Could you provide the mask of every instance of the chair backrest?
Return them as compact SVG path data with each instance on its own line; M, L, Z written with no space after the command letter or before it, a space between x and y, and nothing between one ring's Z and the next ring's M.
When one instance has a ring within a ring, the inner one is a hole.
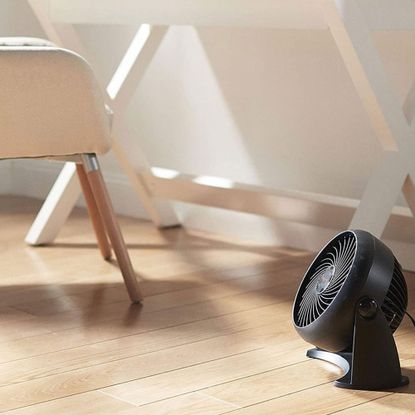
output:
M0 158L39 157L91 153L103 154L111 148L109 120L105 108L103 96L91 68L83 58L73 52L51 45L6 45L0 42Z

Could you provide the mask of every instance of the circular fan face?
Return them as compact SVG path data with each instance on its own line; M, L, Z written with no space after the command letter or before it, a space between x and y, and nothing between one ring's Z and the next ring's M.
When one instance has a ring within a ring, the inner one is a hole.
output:
M351 232L347 231L340 234L329 243L320 253L313 262L306 274L302 282L295 301L294 314L294 322L299 327L304 327L310 324L314 321L324 312L334 299L340 290L348 275L353 264L356 252L356 236Z

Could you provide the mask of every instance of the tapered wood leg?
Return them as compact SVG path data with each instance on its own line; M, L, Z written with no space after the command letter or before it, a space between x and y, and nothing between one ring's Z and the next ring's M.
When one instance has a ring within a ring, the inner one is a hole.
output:
M131 300L135 303L141 301L143 296L136 278L125 243L114 212L110 198L108 193L95 155L85 155L83 158L88 180L101 217L103 221L112 246L114 251Z
M87 176L84 166L81 163L76 165L77 172L83 193L96 236L99 248L104 259L107 260L111 258L111 247L107 237L105 227L100 214L90 185Z

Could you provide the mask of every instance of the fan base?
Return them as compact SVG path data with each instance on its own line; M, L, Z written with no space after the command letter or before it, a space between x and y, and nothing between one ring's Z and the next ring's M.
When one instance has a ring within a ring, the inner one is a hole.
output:
M400 376L400 379L395 379L387 383L379 384L376 382L373 384L368 383L364 384L357 383L352 381L351 376L352 370L351 372L352 352L341 352L335 353L322 350L317 348L314 348L307 351L307 356L311 358L322 360L333 364L343 369L344 375L333 383L335 386L340 388L364 390L386 390L409 385L409 380L407 376Z
M406 386L409 384L409 378L406 376L401 376L401 380L399 384L380 388L373 388L363 387L346 382L344 382L340 379L335 381L334 384L337 387L346 389L365 390L388 390Z

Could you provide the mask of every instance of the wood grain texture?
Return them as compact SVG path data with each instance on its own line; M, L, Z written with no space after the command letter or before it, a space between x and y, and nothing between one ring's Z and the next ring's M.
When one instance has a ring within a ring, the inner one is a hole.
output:
M331 365L305 358L306 345L298 336L291 326L291 304L303 272L312 257L309 253L274 247L262 247L178 228L160 231L150 224L126 218L120 220L134 266L139 274L146 300L143 306L129 306L117 266L100 260L93 231L85 211L76 210L54 245L32 249L24 245L23 236L39 203L29 199L2 196L0 206L2 276L0 286L0 412L12 415L32 415L41 413L147 415L212 415L230 413L237 415L277 414L327 414L338 412L346 415L367 414L411 414L415 405L415 332L406 320L395 336L405 372L411 379L411 386L396 393L351 391L334 388L331 383L339 374ZM410 294L415 294L414 276L407 274ZM415 307L410 297L410 310Z
M132 265L128 252L126 248L124 239L117 220L101 171L98 168L97 170L87 171L86 175L99 213L112 246L129 295L132 302L136 303L140 302L143 298L141 290L137 281L135 272Z
M98 246L103 257L106 260L110 259L111 255L111 247L109 243L104 224L101 217L90 185L87 176L84 166L81 164L77 164L76 168L79 180L83 194L88 210L91 221L96 235Z

